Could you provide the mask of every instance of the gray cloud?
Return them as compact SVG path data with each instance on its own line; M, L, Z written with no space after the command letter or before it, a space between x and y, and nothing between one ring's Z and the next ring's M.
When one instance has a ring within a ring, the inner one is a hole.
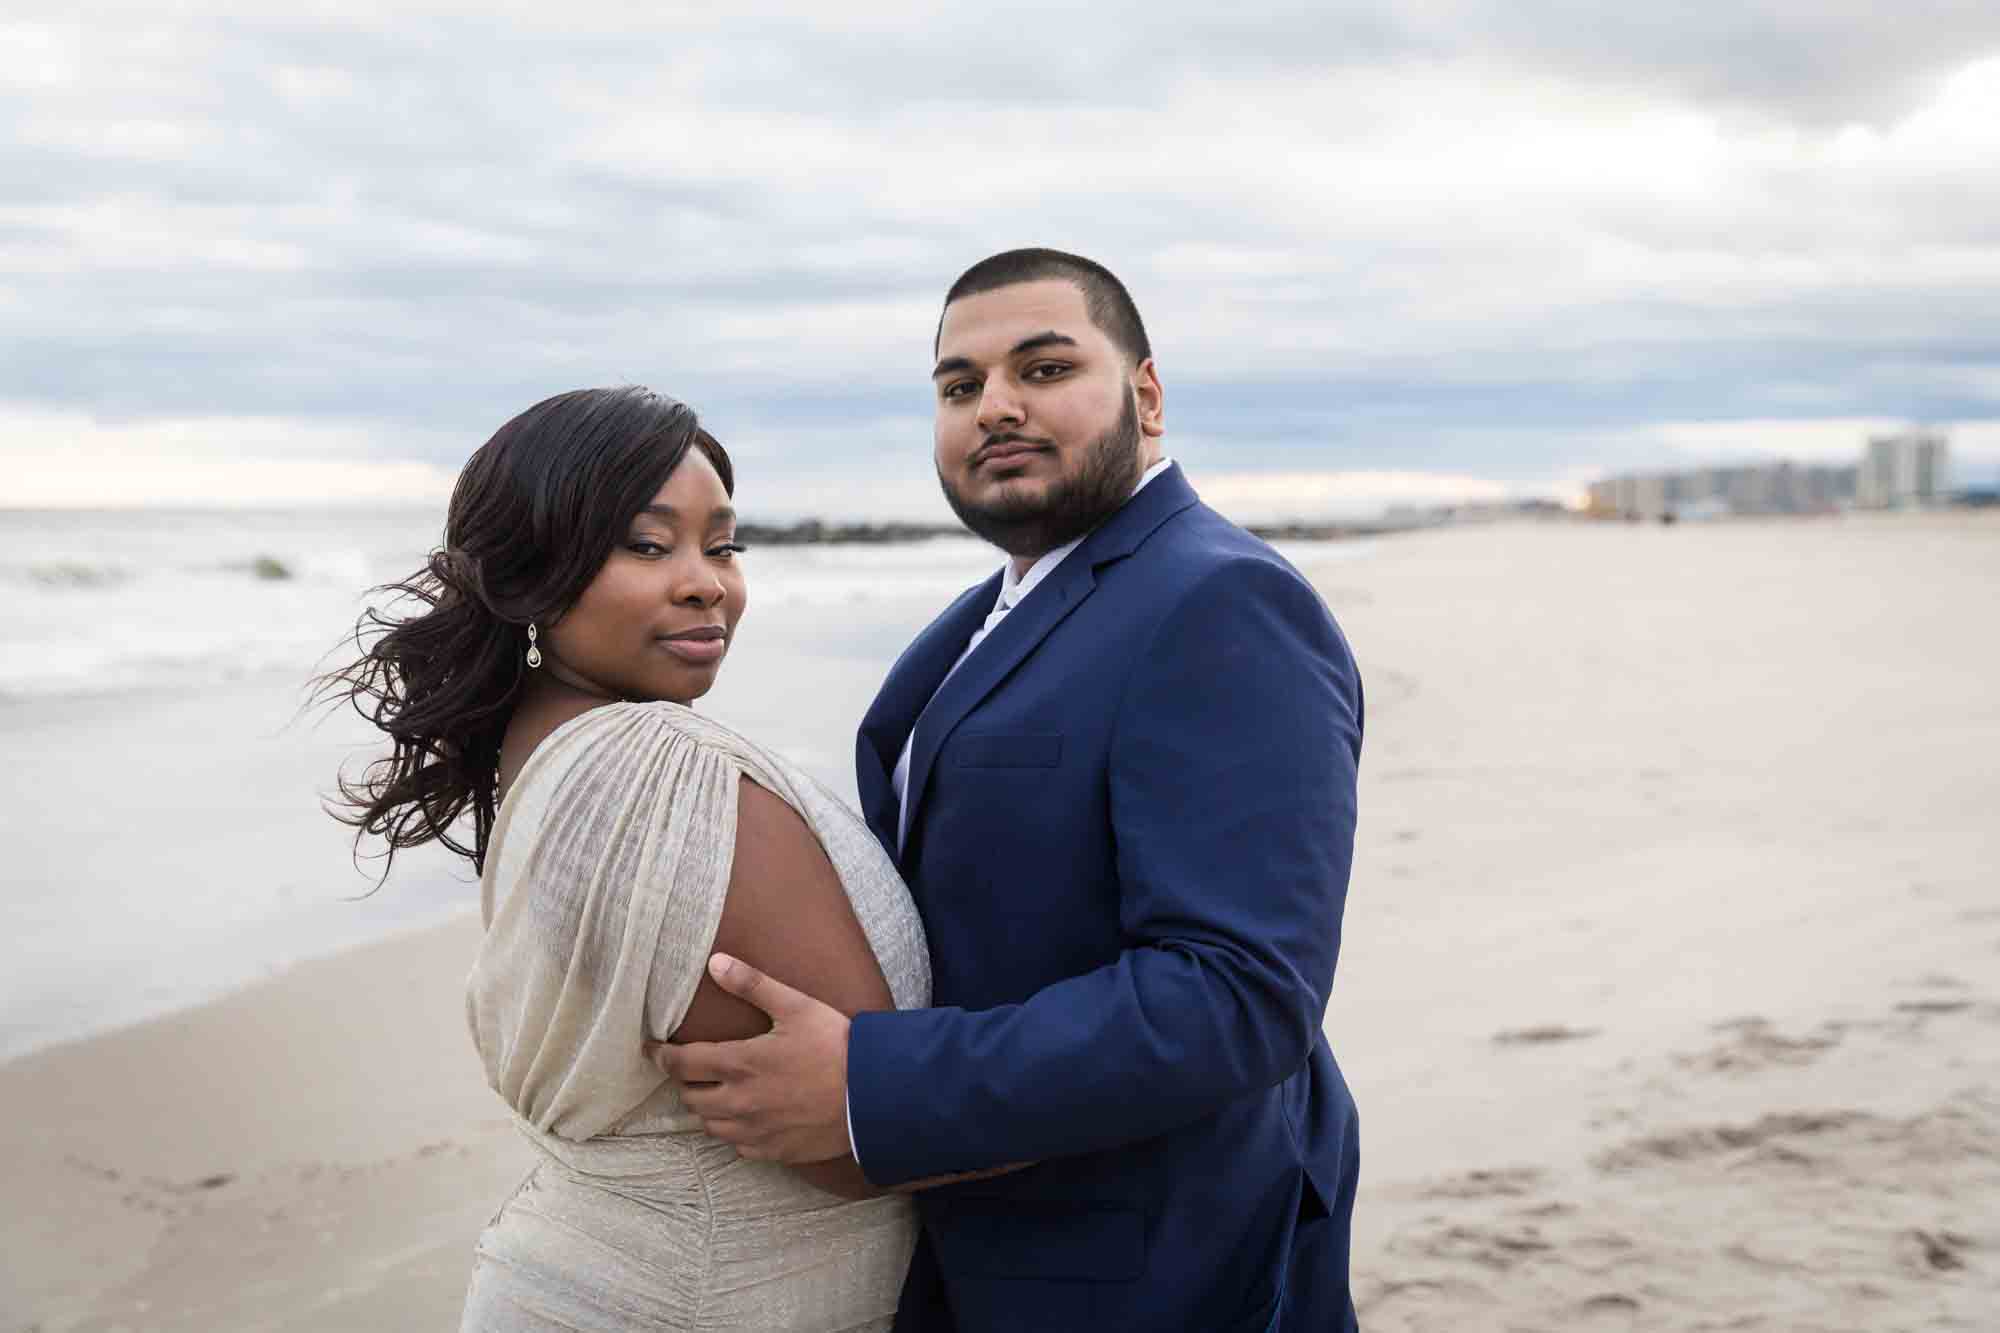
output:
M1053 243L1100 255L1125 275L1146 308L1169 382L1171 421L1214 468L1432 468L1529 481L1573 470L1647 423L1773 417L1999 418L2000 66L2000 9L1939 0L1887 12L1844 1L1745 4L1699 17L1554 0L1508 5L1415 0L1398 6L1116 7L963 11L623 7L348 11L339 21L222 7L17 17L1 48L0 401L125 421L235 415L366 424L375 454L441 463L535 397L578 384L637 379L689 398L774 465L790 432L838 440L841 421L900 423L921 453L925 360L938 292L972 258L1010 244Z
M1440 48L1460 52L1501 51L1502 59L1534 64L1560 77L1651 90L1701 103L1719 103L1823 127L1852 122L1886 124L1915 108L1949 74L1971 60L2000 50L2000 10L1985 0L1916 0L1890 7L1859 0L1766 0L1694 7L1598 4L1590 0L1547 0L1527 5L1449 3L1415 8Z

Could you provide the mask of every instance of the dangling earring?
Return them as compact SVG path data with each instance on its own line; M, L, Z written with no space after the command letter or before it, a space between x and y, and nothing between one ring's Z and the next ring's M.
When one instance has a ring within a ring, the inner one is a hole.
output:
M543 657L537 645L538 633L536 624L531 621L527 627L527 636L529 645L526 655L526 665L531 669L536 669L542 666Z

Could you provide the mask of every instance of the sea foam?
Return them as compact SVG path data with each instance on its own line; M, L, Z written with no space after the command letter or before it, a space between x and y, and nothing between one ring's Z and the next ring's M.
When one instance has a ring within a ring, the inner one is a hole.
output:
M0 646L0 700L101 693L233 680L284 671L302 678L337 661L373 588L414 574L441 537L442 515L433 511L351 511L331 512L0 512ZM743 557L758 612L789 604L830 605L888 598L933 597L941 604L997 567L998 554L970 538L938 538L903 544L769 547Z

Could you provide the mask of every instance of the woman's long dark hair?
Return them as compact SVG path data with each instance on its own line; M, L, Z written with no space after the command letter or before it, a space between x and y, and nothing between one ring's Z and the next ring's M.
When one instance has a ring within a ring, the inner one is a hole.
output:
M525 681L526 625L546 626L575 603L629 527L692 447L703 452L733 495L733 470L728 456L686 405L640 386L572 391L540 402L506 423L468 459L451 497L443 546L411 577L373 590L392 599L363 613L352 636L358 660L316 678L313 698L323 704L346 703L390 738L393 751L369 764L358 781L341 776L328 812L357 829L356 846L373 834L386 842L384 880L396 851L436 840L482 869L496 812L497 767L502 738ZM471 810L472 841L453 828Z

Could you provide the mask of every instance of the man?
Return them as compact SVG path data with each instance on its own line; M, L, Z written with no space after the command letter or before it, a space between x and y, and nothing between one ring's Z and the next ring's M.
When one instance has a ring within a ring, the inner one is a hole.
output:
M1354 1327L1347 1263L1358 1154L1355 1108L1320 1029L1333 977L1352 847L1363 696L1350 652L1314 590L1272 550L1206 508L1162 450L1164 396L1142 322L1123 285L1096 263L1057 251L998 254L967 271L948 293L937 336L935 462L946 496L965 524L1011 557L1005 569L955 601L899 659L862 724L856 753L863 812L907 879L930 936L936 1008L845 1017L742 964L717 957L717 982L772 1014L772 1032L745 1042L667 1049L662 1066L687 1085L686 1103L748 1156L803 1163L853 1152L867 1178L881 1186L980 1172L918 1194L923 1229L898 1315L898 1330L1336 1330Z

